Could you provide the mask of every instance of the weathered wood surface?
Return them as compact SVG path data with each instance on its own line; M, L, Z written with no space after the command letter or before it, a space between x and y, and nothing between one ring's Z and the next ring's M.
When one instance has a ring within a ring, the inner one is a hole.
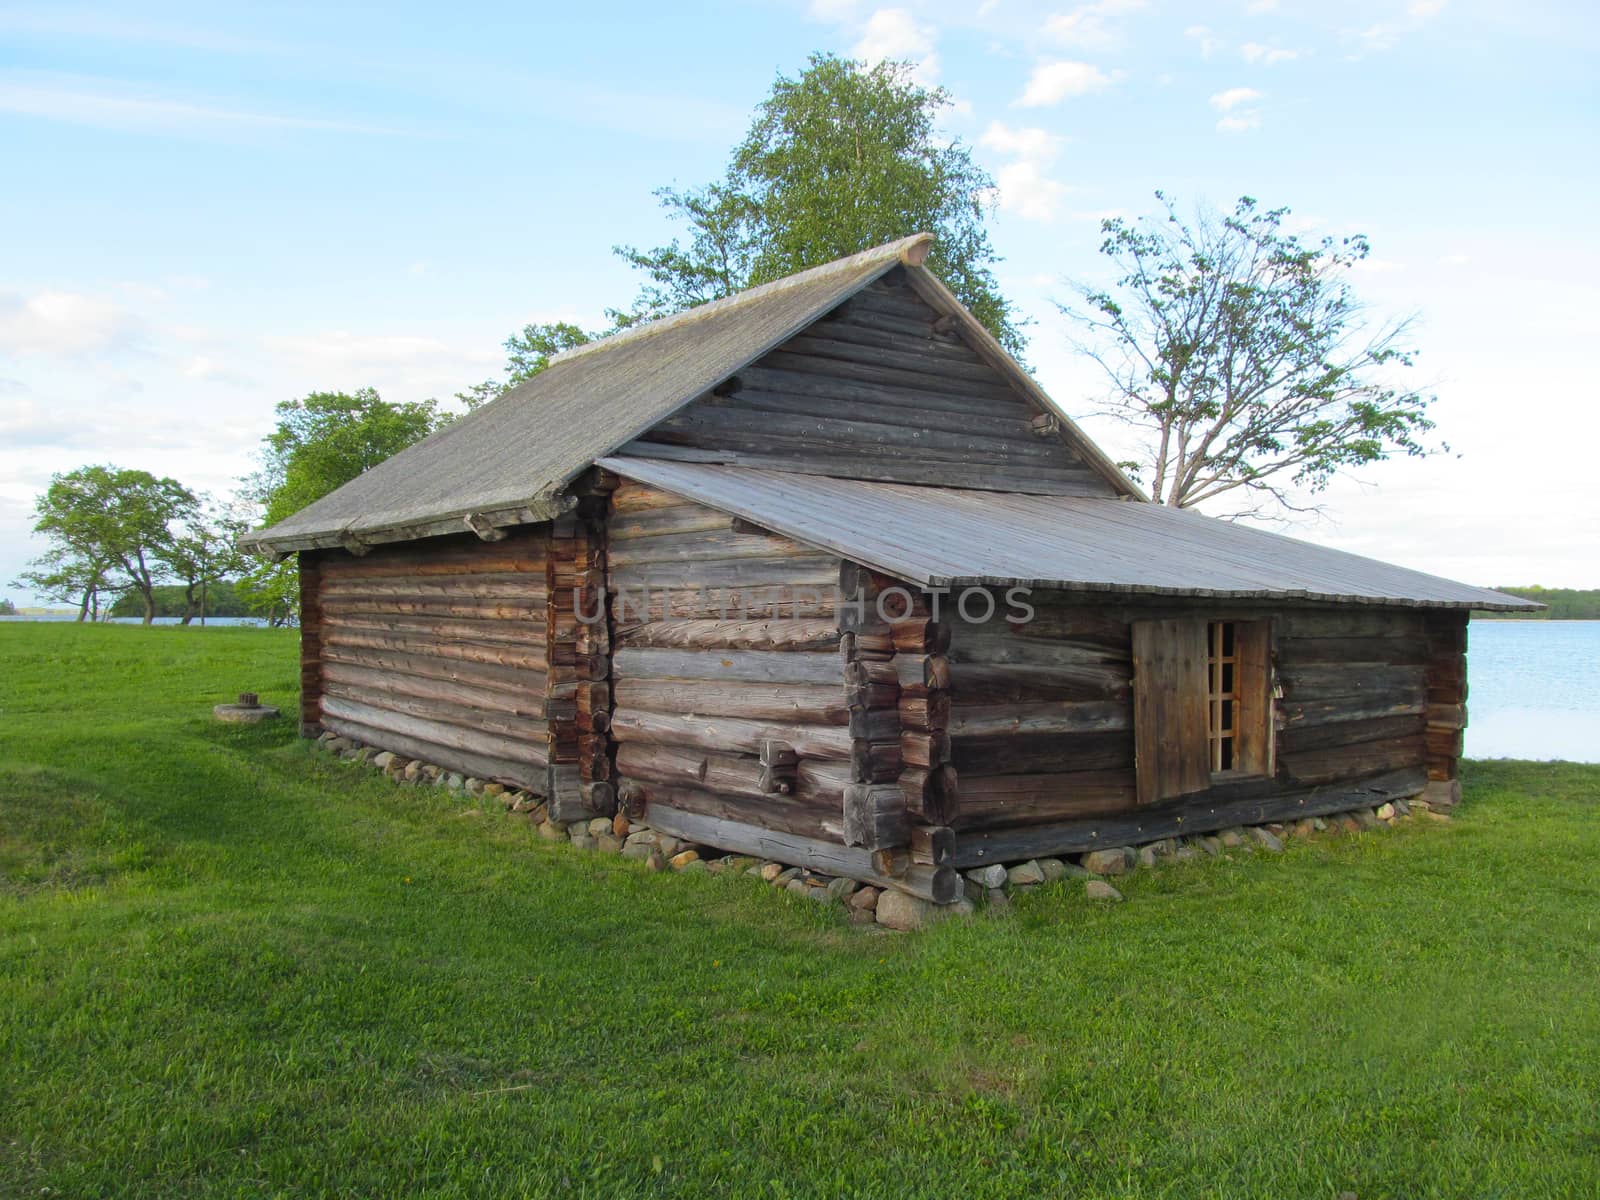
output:
M959 834L953 862L959 869L1045 856L1086 852L1098 848L1141 844L1169 837L1199 834L1233 826L1284 822L1378 804L1419 794L1427 783L1426 773L1420 766L1356 780L1347 780L1318 787L1273 790L1270 794L1216 802L1203 795L1122 814ZM1270 781L1262 781L1268 789L1279 787Z
M828 726L849 726L850 712L840 683L785 683L619 678L612 689L617 708L711 716L738 717L752 720Z
M651 827L682 839L730 851L794 864L824 873L856 879L882 887L890 887L942 905L954 901L959 894L960 876L949 866L910 865L902 875L887 875L876 869L872 852L827 840L784 833L746 822L691 813L679 808L651 803L645 813Z
M850 304L824 318L698 400L669 417L620 451L624 455L766 467L855 478L1071 495L1113 495L1113 487L1057 434L1042 438L1032 420L1044 411L970 346L936 326L940 315L919 296L874 285Z
M1020 775L965 777L960 780L961 802L955 825L960 833L1059 821L1071 818L1110 815L1129 812L1136 807L1136 783L1133 769L1120 769Z
M482 732L434 719L422 718L367 703L329 695L323 698L324 717L333 717L429 743L446 750L456 750L482 757L542 766L547 762L546 750L536 742ZM439 759L440 765L452 766L447 759ZM381 740L372 740L371 745L385 746Z
M786 620L757 617L753 619L682 619L618 624L616 631L620 645L635 648L683 648L725 650L767 650L836 651L841 637L836 624L831 618Z
M497 782L543 795L546 787L546 767L541 763L517 762L435 743L399 732L387 726L377 727L331 715L323 721L328 730L364 744L378 746L404 756L443 766L489 781Z
M1197 618L1135 622L1132 627L1135 711L1135 754L1139 804L1146 805L1204 790L1210 783L1210 772L1206 757L1207 735L1206 621Z
M632 741L758 754L763 739L778 739L790 743L803 758L849 761L852 743L848 730L833 726L786 723L680 713L657 713L620 707L612 715L612 735L619 743Z
M531 693L523 686L502 690L449 678L427 677L357 665L337 660L323 662L322 676L326 685L340 684L357 696L383 694L422 700L438 700L451 703L469 711L541 719L546 715L546 697Z
M613 655L613 671L617 679L669 679L711 681L812 684L842 684L842 667L837 654L763 650L721 651L713 650L638 648L623 645Z
M321 727L321 707L323 659L323 576L320 553L311 552L298 555L300 575L299 586L301 622L300 667L300 727L303 735L314 735Z

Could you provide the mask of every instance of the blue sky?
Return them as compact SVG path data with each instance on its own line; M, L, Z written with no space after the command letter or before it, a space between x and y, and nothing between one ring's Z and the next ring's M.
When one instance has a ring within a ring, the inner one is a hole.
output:
M795 73L812 49L908 59L956 100L944 122L999 182L992 227L1004 290L1035 320L1030 357L1046 387L1074 414L1090 412L1100 383L1068 346L1052 301L1099 272L1097 220L1151 210L1153 189L1225 205L1242 192L1291 209L1306 233L1366 231L1375 250L1356 282L1378 316L1418 315L1419 379L1438 391L1437 419L1454 455L1371 468L1327 493L1328 515L1289 532L1475 582L1600 586L1600 531L1586 457L1600 433L1594 382L1582 359L1600 339L1600 241L1594 230L1599 22L1591 5L1448 0L1024 3L1014 0L916 4L796 3L639 5L7 5L0 9L0 217L8 234L0 261L0 591L40 546L27 538L32 499L54 472L97 460L147 468L220 493L247 471L276 401L315 390L376 386L394 401L446 395L499 369L502 338L525 322L559 317L592 324L637 287L610 247L668 236L651 189L713 179L777 72ZM1116 426L1086 421L1119 455L1132 451Z

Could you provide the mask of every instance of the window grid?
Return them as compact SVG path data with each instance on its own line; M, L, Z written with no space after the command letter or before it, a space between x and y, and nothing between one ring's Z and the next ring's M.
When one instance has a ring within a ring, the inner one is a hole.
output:
M1236 738L1239 699L1237 637L1236 623L1229 621L1210 622L1208 630L1208 740L1211 771L1224 772L1234 769L1236 761Z

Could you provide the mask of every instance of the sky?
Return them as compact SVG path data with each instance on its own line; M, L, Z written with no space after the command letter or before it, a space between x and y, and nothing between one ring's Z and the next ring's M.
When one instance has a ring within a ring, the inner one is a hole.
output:
M613 246L658 244L674 232L651 193L714 180L778 73L794 75L812 50L915 62L919 79L949 90L941 135L965 144L997 183L990 227L1002 290L1031 321L1028 359L1044 387L1119 459L1135 452L1125 430L1095 413L1104 384L1072 346L1057 307L1077 280L1104 280L1098 222L1155 211L1154 191L1225 207L1241 194L1291 209L1292 228L1308 237L1365 232L1374 251L1352 280L1376 320L1414 317L1415 384L1438 396L1433 414L1450 453L1373 465L1320 495L1324 512L1275 529L1473 583L1600 587L1600 528L1589 451L1600 438L1596 385L1581 356L1600 344L1600 246L1593 200L1600 171L1600 5L1462 0L965 2L541 5L70 3L0 3L0 597L30 598L11 582L44 544L31 536L32 504L53 473L96 461L146 469L225 496L250 469L277 402L316 391L374 386L390 401L442 398L500 371L504 338L527 322L562 319L596 327L639 286Z

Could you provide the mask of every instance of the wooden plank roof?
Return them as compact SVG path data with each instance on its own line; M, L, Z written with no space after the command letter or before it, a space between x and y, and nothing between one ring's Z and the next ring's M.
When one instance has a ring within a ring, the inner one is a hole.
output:
M370 470L285 520L240 539L246 549L279 554L312 548L362 545L547 520L571 506L565 487L599 457L613 452L791 337L896 266L904 266L911 284L935 307L958 321L969 344L1017 387L1060 418L1064 436L1119 492L1142 499L1142 494L1052 402L923 264L932 237L919 234L604 338L558 356L537 376Z
M625 477L677 494L921 586L1016 585L1144 595L1245 600L1285 600L1512 611L1539 608L1534 602L1188 511L1115 499L1040 496L860 481L766 470L610 456L599 464Z

